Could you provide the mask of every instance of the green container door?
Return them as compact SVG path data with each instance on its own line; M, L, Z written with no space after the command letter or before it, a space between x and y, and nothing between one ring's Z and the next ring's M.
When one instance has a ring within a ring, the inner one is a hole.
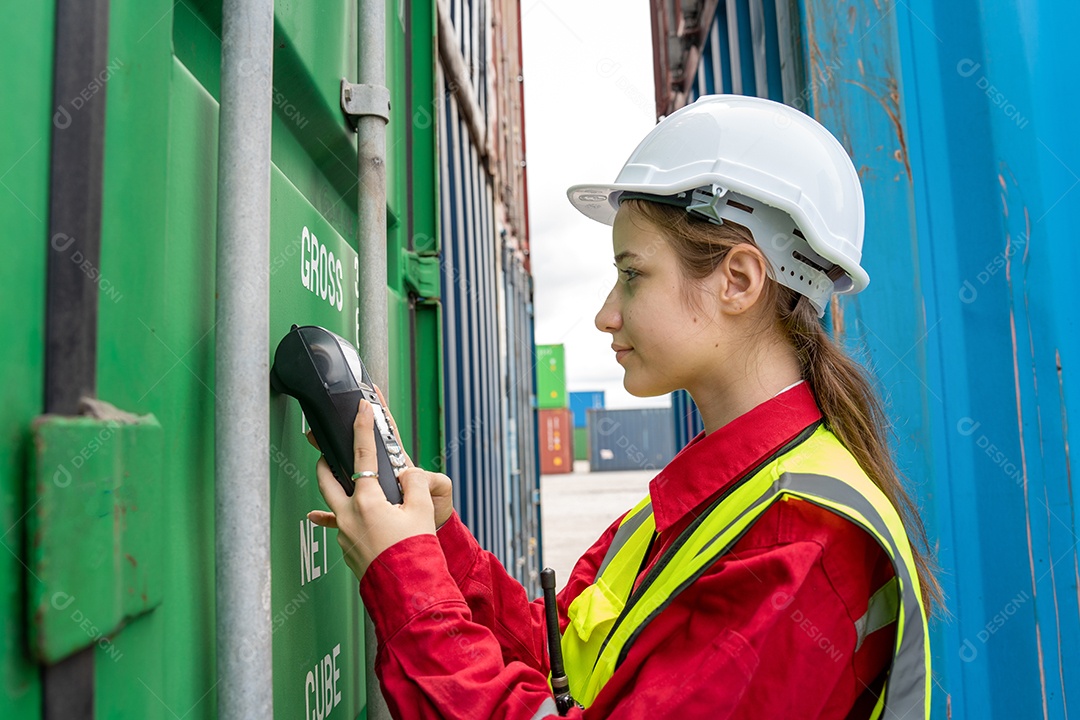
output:
M541 409L559 409L568 407L568 401L566 387L565 353L563 344L555 345L536 345L537 407Z
M355 139L338 108L340 79L355 76L355 2L327 8L300 4L279 6L275 16L274 101L271 184L270 313L270 356L293 325L319 324L355 343L358 327L356 288ZM319 453L307 443L303 415L294 399L272 393L270 410L272 586L271 597L275 717L358 717L366 702L361 608L355 579L343 561L334 532L311 525L305 517L309 510L324 507L314 472ZM170 245L190 254L181 264L196 271L176 290L178 298L190 293L189 307L204 306L209 313L196 325L212 339L214 237L216 225L217 108L220 8L180 4L175 11L169 170L169 216L178 218L179 228L170 227ZM206 602L213 578L212 564L197 597L188 598L195 605ZM214 656L214 644L199 641L191 649L207 661ZM212 521L193 534L212 544ZM201 450L212 477L212 443ZM213 404L206 387L206 409L212 429ZM212 368L212 343L206 342L205 361ZM170 321L181 313L175 303L167 309ZM213 697L202 711L212 715ZM181 675L192 674L191 666L178 669ZM203 626L212 631L212 613Z
M303 435L308 428L296 400L273 392L271 396L271 455L272 587L275 711L277 717L355 717L363 706L365 693L361 609L354 576L345 564L334 531L312 525L305 517L310 509L326 509L316 484L315 465L320 456ZM271 281L271 351L293 325L322 325L354 343L357 331L357 253L275 167L272 178Z
M0 90L10 112L0 142L0 216L12 242L2 270L6 339L0 354L8 382L0 412L0 492L5 552L0 552L2 640L0 716L22 720L41 718L44 666L80 653L92 655L93 709L98 718L207 718L216 715L215 560L218 543L250 543L241 530L220 540L214 530L215 476L215 277L222 0L149 0L109 4L107 61L80 95L54 103L55 6L52 2L25 4L12 12L0 34L6 67L17 69ZM356 0L341 3L276 3L274 51L270 263L270 358L252 358L252 372L265 373L278 342L294 324L319 324L356 343L361 320L357 310L357 140L340 108L340 81L357 79L358 10ZM394 102L387 140L388 268L390 376L386 392L407 449L426 468L444 466L437 155L434 2L387 6L387 81ZM319 453L308 445L297 401L271 393L269 446L271 455L272 585L270 592L275 716L283 718L358 718L366 708L363 616L355 579L343 561L334 533L308 524L307 511L324 507L314 473ZM147 421L122 432L103 421L61 418L59 424L30 434L44 405L46 272L50 210L50 147L67 122L86 103L82 95L106 98L100 266L82 265L98 289L97 397ZM93 454L91 483L40 482L82 453Z
M0 701L4 717L38 718L41 711L41 686L38 666L27 660L27 636L24 594L26 571L23 566L22 516L33 501L26 502L24 486L30 439L30 424L43 408L44 319L50 140L52 129L52 64L54 9L50 2L13 5L0 32L0 65L16 71L9 72L0 90L3 107L14 109L5 113L4 131L0 136L0 221L6 237L5 260L0 266L3 295L5 340L0 345L0 362L4 375L3 401L0 410L0 519L4 531L0 556L0 673L3 679Z

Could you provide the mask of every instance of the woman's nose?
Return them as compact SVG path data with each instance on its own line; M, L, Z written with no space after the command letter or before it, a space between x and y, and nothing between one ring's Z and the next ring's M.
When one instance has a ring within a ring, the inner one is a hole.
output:
M613 289L608 295L599 311L594 319L595 326L602 332L612 333L618 330L621 326L621 315L616 306L614 296L616 291Z

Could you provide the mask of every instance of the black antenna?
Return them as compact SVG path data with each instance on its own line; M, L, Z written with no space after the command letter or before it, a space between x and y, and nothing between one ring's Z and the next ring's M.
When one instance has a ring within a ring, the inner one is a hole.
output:
M543 591L548 644L551 674L551 683L556 704L560 716L565 715L575 704L570 692L568 680L564 670L561 646L561 634L559 628L555 594L556 579L554 569L546 568L541 571L541 584Z

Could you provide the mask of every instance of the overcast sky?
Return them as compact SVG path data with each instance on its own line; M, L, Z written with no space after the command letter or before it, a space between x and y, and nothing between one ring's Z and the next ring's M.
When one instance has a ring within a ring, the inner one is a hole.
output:
M568 201L565 191L571 184L612 181L633 149L655 124L651 31L647 0L521 0L528 184L537 344L565 344L569 391L604 390L608 407L646 407L670 404L669 396L636 399L622 388L622 369L615 360L610 336L597 330L592 321L616 278L609 227L583 217Z

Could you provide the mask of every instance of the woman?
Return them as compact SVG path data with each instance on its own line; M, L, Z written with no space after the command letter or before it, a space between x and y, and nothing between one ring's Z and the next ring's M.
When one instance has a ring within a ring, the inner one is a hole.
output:
M585 215L613 225L614 254L619 278L596 318L597 328L609 334L629 393L647 397L687 389L701 413L705 428L650 484L649 496L614 523L578 562L557 601L569 687L578 704L569 717L792 718L929 717L930 674L926 608L941 595L924 553L925 534L889 455L881 406L859 368L825 335L818 322L834 292L859 292L869 282L860 262L864 207L857 175L841 145L811 118L776 102L737 96L707 96L667 117L639 144L613 185L571 187L570 199ZM449 478L415 469L401 475L404 504L390 506L374 479L361 477L350 499L320 460L319 486L334 513L312 512L313 522L339 528L339 539L376 627L380 649L376 668L395 717L536 718L556 714L548 681L542 602L530 602L493 556L481 550L452 508ZM371 408L362 403L355 428L358 470L375 471Z

